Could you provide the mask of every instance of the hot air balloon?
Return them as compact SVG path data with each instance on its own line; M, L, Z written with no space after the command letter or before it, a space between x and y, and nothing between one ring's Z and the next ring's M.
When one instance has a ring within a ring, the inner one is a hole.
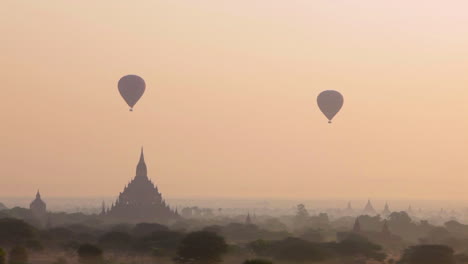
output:
M136 75L126 75L119 80L118 85L118 89L121 95L125 101L130 107L130 111L133 111L134 106L142 96L145 90L146 85L144 80L140 77Z
M339 92L332 90L326 90L319 94L317 101L319 107L323 114L326 116L331 124L332 120L342 107L344 102L344 98L343 97Z

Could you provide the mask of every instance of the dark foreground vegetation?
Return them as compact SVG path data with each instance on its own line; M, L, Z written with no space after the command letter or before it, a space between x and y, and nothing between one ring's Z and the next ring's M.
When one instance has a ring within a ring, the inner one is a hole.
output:
M62 214L52 215L45 225L41 225L29 215L26 209L13 209L0 211L0 264L40 264L44 263L57 264L96 264L171 263L190 264L240 263L253 264L286 263L357 264L372 263L405 264L457 264L468 263L468 226L450 220L443 226L434 226L425 221L414 222L405 212L393 213L385 219L378 216L341 217L331 221L326 214L311 216L303 206L298 206L297 215L277 218L268 216L254 217L207 217L184 219L164 225L156 223L123 223L104 221L96 215Z

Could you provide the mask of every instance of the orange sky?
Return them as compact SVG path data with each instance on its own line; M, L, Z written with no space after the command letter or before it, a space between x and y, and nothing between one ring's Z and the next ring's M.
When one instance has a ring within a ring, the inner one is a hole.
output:
M2 90L0 153L0 196L32 196L39 187L44 196L116 195L134 175L140 146L144 145L149 174L166 197L233 197L427 199L468 199L468 88L468 1L375 1L285 0L109 1L23 1L9 0L3 2L0 11L0 77ZM117 81L125 74L139 74L147 83L146 93L131 114L117 91ZM317 93L327 89L339 90L345 96L345 106L330 126L315 104Z

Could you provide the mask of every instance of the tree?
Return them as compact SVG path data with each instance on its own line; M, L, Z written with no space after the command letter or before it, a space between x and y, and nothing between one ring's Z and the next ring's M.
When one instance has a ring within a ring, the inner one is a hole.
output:
M74 238L75 237L75 233L71 230L67 228L61 227L57 227L59 228L52 228L44 231L41 236L42 238L42 236L48 239L56 241L66 241Z
M28 256L27 252L25 248L20 246L16 246L11 249L9 257L9 263L12 264L27 264L28 262Z
M342 257L363 257L369 259L373 259L379 261L383 261L386 257L385 253L382 252L382 247L369 241L368 239L355 234L351 234L343 240L335 245L335 249L338 254Z
M217 263L221 261L221 256L227 252L227 245L224 238L214 233L203 231L199 231L197 232L193 232L189 234L182 240L177 252L176 262L177 261L181 263L206 264Z
M427 233L426 237L420 238L421 245L422 244L439 244L448 245L453 247L457 247L459 243L458 239L454 238L453 236L446 228L442 227L434 227L433 229L428 232ZM459 245L462 246L463 248L463 245Z
M139 223L141 224L137 224L133 229L133 234L136 236L143 237L148 235L154 232L161 231L168 231L169 229L168 227L155 223Z
M74 232L66 228L61 227L59 228L53 228L45 230L41 232L41 239L45 245L49 248L71 249L72 251L76 251L76 250L80 244L76 238L78 236ZM74 245L71 248L70 245Z
M30 225L21 220L10 218L0 219L0 244L5 245L19 245L23 244L27 241L36 239L37 235L37 231Z
M110 228L110 231L120 232L131 233L133 228L133 225L129 224L123 223L122 224L118 224L114 225Z
M0 264L6 264L6 253L1 247L0 250Z
M307 219L309 216L309 214L304 204L299 204L298 206L297 204L297 209L296 218L303 220L301 219Z
M395 225L407 225L411 224L412 220L409 216L405 211L401 211L403 212L394 212L390 214L388 218L389 222Z
M232 223L227 225L222 228L221 233L222 235L230 240L239 241L250 241L254 239L259 237L260 229L255 225L248 225L237 223Z
M83 264L99 264L103 263L103 252L99 247L89 244L82 244L77 250L79 262Z
M248 248L253 251L256 255L261 256L269 256L270 254L270 250L272 246L273 242L262 240L251 241L247 246Z
M309 214L307 210L303 204L299 204L298 206L297 204L297 210L296 215L294 219L294 225L296 230L300 230L304 229L307 225L310 217L309 218Z
M176 249L177 247L180 243L183 238L183 233L181 233L173 231L157 231L159 232L154 232L148 236L144 238L145 241L149 243L154 247L156 247L166 249Z
M204 231L220 234L222 231L222 227L218 225L212 225L208 226L204 228L203 227L203 231Z
M318 216L314 216L310 217L310 225L315 226L313 227L325 229L329 228L330 223L329 219L328 214L324 213L320 213Z
M271 219L267 219L261 227L270 231L285 231L287 230L287 226L278 219L276 218L269 218Z
M158 231L152 233L149 235L142 238L137 239L134 245L134 249L140 252L150 252L154 256L167 256L171 255L174 256L177 249L181 241L184 237L183 233L172 231Z
M382 225L381 219L380 215L375 216L363 215L362 215L357 218L357 219L360 225L361 231L372 231L377 232L381 231Z
M128 233L120 232L112 231L114 232L109 232L100 237L98 244L101 246L105 249L109 249L115 251L121 251L119 252L125 251L129 249L132 241L132 237Z
M393 212L388 218L388 226L392 232L392 233L397 235L408 241L416 241L425 235L432 227L426 222L421 221L420 226L413 222L409 215L405 212Z
M453 249L447 246L441 245L419 245L417 246L413 246L406 249L403 255L398 264L443 264L454 264L456 263Z
M310 242L315 242L319 243L324 241L325 239L320 230L312 229L306 229L300 237L302 239L306 240Z
M331 256L331 252L326 248L322 244L309 242L298 238L291 238L291 237L283 240L275 241L269 245L269 249L267 250L267 254L275 259L284 261L293 262L316 262L323 261L327 259Z

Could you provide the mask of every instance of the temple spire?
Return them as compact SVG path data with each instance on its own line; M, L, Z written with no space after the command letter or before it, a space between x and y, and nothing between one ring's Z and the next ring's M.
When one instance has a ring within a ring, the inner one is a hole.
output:
M382 213L382 214L384 217L388 217L391 213L390 209L389 208L388 202L386 202L384 209Z
M139 162L137 166L136 173L136 178L140 177L144 177L147 178L147 169L144 158L143 146L141 149L140 159Z
M144 156L143 147L141 147L141 151L140 158L139 162L142 163L140 162L144 163Z
M375 215L376 213L376 212L371 203L370 199L369 198L365 208L364 209L363 214L366 215Z
M106 210L105 203L103 200L102 203L101 215L105 215L106 214Z
M252 221L250 216L250 212L248 212L248 214L246 218L245 224L250 225L252 224Z
M356 218L353 228L353 232L356 233L360 233L361 231L361 227L360 223L359 218Z
M39 189L37 190L36 199L40 199L41 197Z

